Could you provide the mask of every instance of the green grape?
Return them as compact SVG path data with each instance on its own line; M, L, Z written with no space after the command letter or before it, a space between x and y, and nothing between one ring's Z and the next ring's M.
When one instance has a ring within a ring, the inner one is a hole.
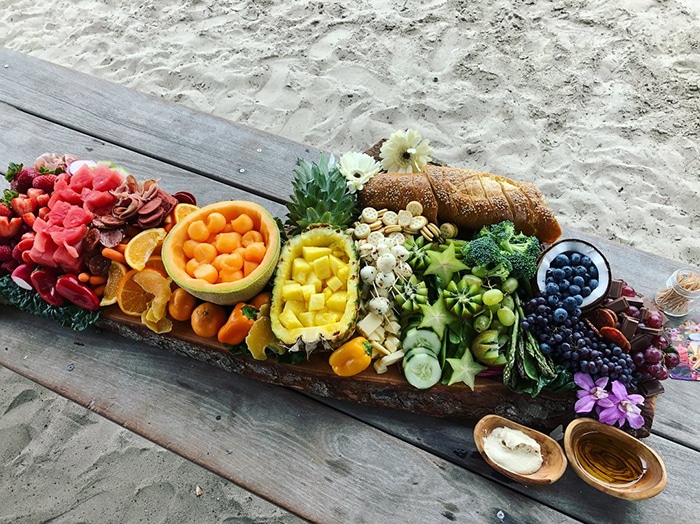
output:
M473 327L476 332L480 333L488 329L491 323L492 319L491 313L490 311L486 311L475 318L474 317L473 323Z
M503 292L499 289L489 289L483 293L482 297L482 301L485 306L491 306L496 304L500 304L504 296Z
M504 307L511 310L512 312L515 308L515 303L513 297L509 295L505 295L501 304L503 308Z
M515 316L514 312L510 309L502 307L497 311L497 316L500 323L504 326L508 327L513 325L515 321Z
M506 294L512 294L518 287L518 279L513 277L508 277L501 286L501 290Z

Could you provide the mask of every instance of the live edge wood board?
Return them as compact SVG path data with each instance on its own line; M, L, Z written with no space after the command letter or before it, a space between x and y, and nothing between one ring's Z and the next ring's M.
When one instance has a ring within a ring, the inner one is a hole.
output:
M550 431L571 421L575 416L574 405L577 396L572 392L560 394L543 393L534 398L512 392L500 382L500 378L478 378L473 391L464 385L447 386L439 384L427 390L419 390L410 385L400 374L398 366L390 366L388 373L379 375L371 368L354 377L340 377L334 374L327 362L328 354L312 354L310 360L297 364L280 364L272 357L265 361L254 360L250 355L233 354L215 339L204 339L195 335L187 323L174 321L173 330L166 335L156 334L143 325L138 318L125 315L114 305L104 310L98 322L98 326L126 337L182 355L200 360L228 371L273 384L290 387L323 397L352 401L374 406L387 407L430 416L460 418L474 420L491 413L495 413L530 427ZM641 438L649 435L653 418L656 396L650 396L645 403L645 426L635 434Z

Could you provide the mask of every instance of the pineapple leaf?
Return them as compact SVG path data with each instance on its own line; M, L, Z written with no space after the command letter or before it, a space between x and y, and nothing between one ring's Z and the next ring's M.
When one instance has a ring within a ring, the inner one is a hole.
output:
M338 168L334 156L321 153L318 162L312 162L299 158L294 172L296 176L292 183L293 193L287 206L288 212L286 224L290 230L290 234L297 234L315 225L325 224L345 230L353 221L357 211L357 203L355 195L348 192L346 180Z

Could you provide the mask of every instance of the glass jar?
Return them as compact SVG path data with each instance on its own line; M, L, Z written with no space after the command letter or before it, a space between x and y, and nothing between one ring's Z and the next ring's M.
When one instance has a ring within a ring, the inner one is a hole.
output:
M672 317L681 317L686 315L691 312L700 301L700 272L690 269L678 269L667 280L665 288L661 289L656 293L655 302L665 315Z

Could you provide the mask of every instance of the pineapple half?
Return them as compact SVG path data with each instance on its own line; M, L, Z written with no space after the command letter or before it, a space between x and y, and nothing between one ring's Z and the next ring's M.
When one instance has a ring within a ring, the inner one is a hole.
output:
M270 314L272 332L291 351L305 351L308 355L314 351L332 350L352 335L356 324L359 301L359 262L353 239L347 234L331 227L318 227L306 231L291 238L282 249L273 286Z

